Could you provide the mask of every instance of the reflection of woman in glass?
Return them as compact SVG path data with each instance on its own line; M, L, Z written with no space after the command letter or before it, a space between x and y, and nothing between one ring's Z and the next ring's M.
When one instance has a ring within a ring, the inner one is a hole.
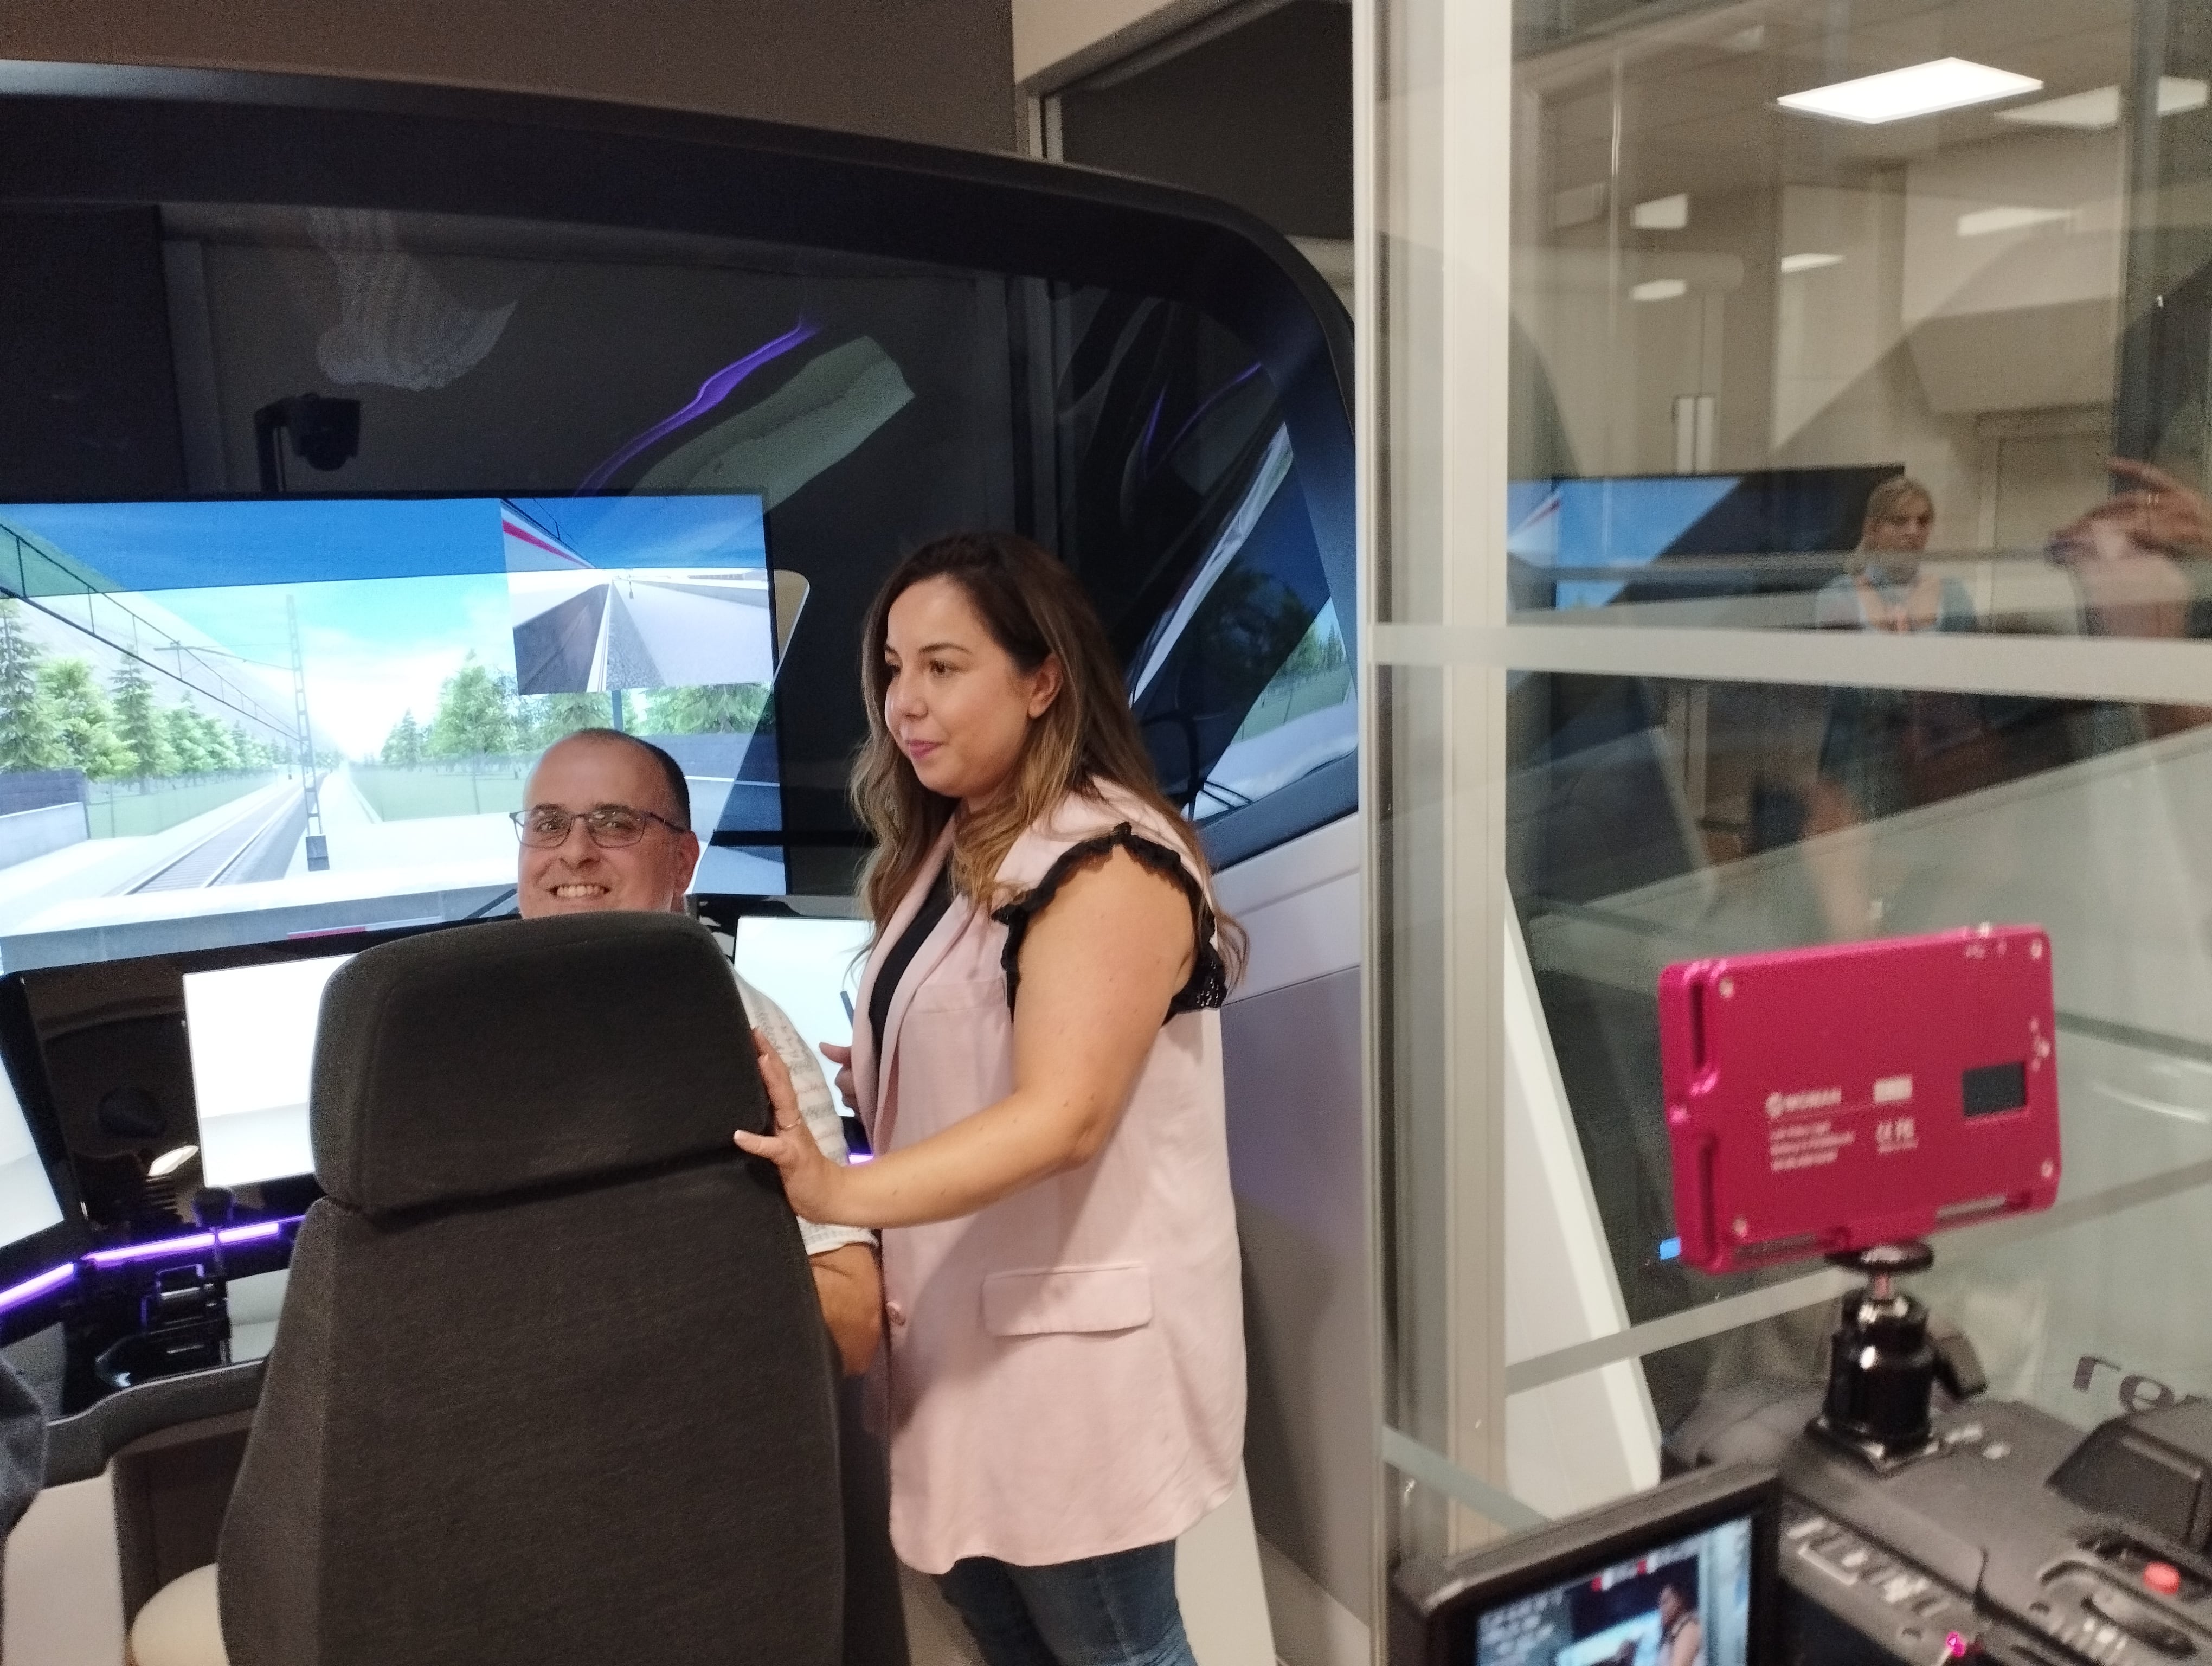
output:
M1695 1608L1694 1598L1686 1579L1676 1579L1662 1585L1658 1598L1658 1610L1662 1624L1661 1645L1658 1666L1704 1666L1703 1630Z
M1862 537L1849 571L1831 581L1816 598L1815 623L1820 626L1908 631L1972 628L1973 612L1970 597L1956 581L1922 571L1918 558L1929 544L1936 514L1933 495L1918 482L1902 475L1884 481L1870 494L1863 520Z
M1861 825L1984 783L1983 749L1970 745L1985 733L1980 702L1972 696L1853 688L1835 690L1829 697L1815 778L1807 793L1807 837ZM1926 486L1900 475L1881 483L1869 496L1850 569L1830 582L1816 598L1815 621L1820 627L1905 632L1972 630L1976 619L1971 599L1957 581L1927 572L1919 562L1935 525L1935 502ZM1858 938L1881 928L1880 907L1871 891L1863 843L1851 842L1808 853L1810 870L1831 932L1839 939Z

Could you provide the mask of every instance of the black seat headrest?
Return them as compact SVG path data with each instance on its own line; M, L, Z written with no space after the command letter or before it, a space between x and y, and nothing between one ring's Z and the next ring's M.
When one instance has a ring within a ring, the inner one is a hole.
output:
M733 1152L732 1130L765 1128L769 1114L745 1015L730 968L707 931L679 915L611 912L473 926L401 940L362 952L330 979L323 997L312 1080L310 1120L317 1179L329 1196L371 1217L480 1199Z

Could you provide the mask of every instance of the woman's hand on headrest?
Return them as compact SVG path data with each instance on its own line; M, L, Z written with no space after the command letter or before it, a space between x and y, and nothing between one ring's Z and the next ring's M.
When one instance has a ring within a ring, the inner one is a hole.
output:
M769 1134L757 1134L739 1128L732 1138L741 1150L774 1163L781 1177L788 1202L794 1212L807 1219L825 1224L842 1224L836 1201L845 1170L824 1155L805 1122L787 1066L762 1031L756 1028L752 1033L763 1079L770 1102L774 1128Z

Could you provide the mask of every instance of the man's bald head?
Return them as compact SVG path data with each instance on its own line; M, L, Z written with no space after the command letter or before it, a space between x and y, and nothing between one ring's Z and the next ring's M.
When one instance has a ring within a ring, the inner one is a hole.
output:
M573 821L562 844L550 848L523 845L518 855L518 910L526 918L574 912L620 909L659 912L679 910L699 856L699 842L690 829L689 790L680 768L664 750L616 730L579 730L546 750L526 784L525 810L556 809L579 819L604 806L622 806L652 816L635 844L604 847L594 841L582 819Z
M557 750L574 745L602 745L631 749L656 771L664 787L661 803L639 803L635 807L653 810L688 829L691 824L690 789L679 763L665 750L625 731L597 727L575 730L553 745L541 757L538 768Z

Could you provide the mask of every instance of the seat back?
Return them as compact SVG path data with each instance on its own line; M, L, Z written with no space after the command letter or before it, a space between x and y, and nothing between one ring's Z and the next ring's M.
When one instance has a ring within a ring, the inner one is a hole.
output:
M222 1628L233 1666L605 1666L745 1660L832 1666L839 1653L841 1531L831 1359L794 1221L771 1170L733 1152L730 1130L768 1120L745 1019L729 970L705 932L674 916L615 914L471 927L365 951L332 978L324 998L310 1104L319 1200L301 1225L267 1382L222 1536Z

